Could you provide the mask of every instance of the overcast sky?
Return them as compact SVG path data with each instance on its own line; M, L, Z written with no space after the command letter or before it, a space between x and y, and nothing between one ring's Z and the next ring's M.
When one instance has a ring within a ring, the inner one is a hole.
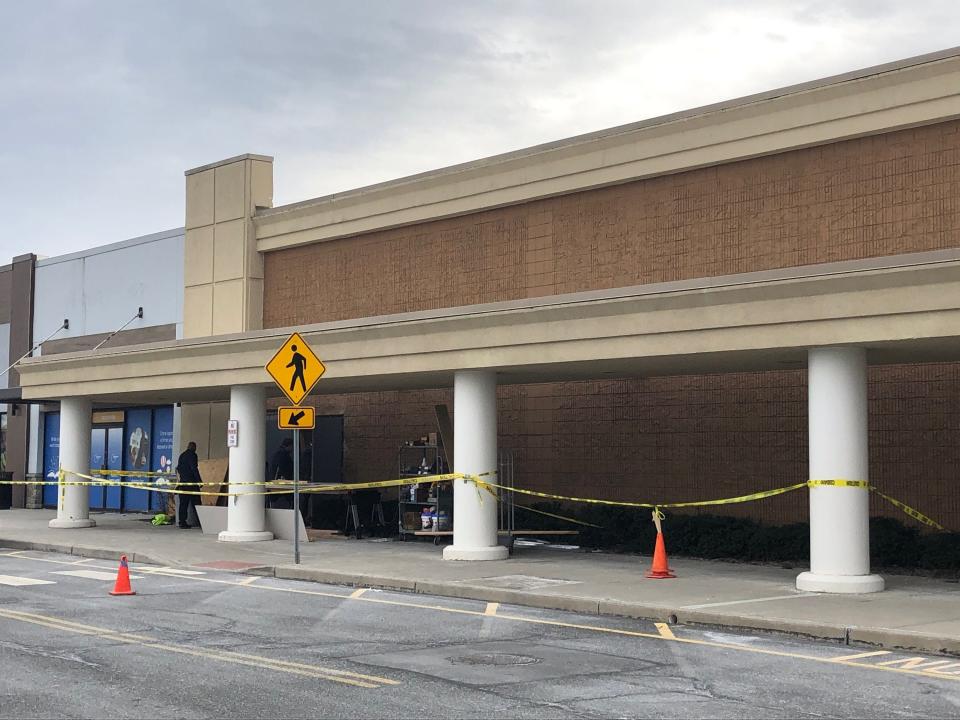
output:
M275 205L288 203L823 76L960 45L960 2L862 0L818 2L759 0L562 0L483 2L372 0L340 2L285 0L87 0L5 0L0 53L0 264L23 252L56 255L183 225L184 169L247 152L275 155Z

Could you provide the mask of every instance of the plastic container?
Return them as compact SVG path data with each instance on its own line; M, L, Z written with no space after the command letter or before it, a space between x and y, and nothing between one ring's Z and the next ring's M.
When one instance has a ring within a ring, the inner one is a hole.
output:
M421 514L421 529L425 531L430 531L432 528L432 514L429 508L425 508Z

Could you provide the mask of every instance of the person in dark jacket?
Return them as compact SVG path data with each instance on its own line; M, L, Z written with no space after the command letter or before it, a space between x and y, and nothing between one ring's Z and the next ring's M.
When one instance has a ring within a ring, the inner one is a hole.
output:
M202 481L198 465L198 456L196 452L196 443L191 441L184 452L179 456L176 468L182 488L189 493L199 493ZM189 514L191 507L195 508L199 494L178 494L178 526L182 529L189 529Z
M269 469L269 480L293 480L293 461L292 452L293 440L287 437L282 440L280 446L271 458ZM292 508L292 496L286 495L267 495L268 507L279 508Z

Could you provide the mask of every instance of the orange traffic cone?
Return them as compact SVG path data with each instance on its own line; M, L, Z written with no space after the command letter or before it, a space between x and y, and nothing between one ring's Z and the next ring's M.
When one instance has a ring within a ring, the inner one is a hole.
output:
M131 588L127 557L122 554L114 589L110 593L110 595L133 595L137 594Z
M653 519L656 526L657 534L653 559L651 568L646 577L648 578L657 579L676 578L669 566L662 531L661 523L662 515L658 509L655 509L653 513Z

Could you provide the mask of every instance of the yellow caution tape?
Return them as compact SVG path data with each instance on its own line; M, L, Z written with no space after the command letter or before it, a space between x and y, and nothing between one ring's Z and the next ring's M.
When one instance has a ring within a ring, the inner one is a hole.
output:
M790 492L806 487L807 483L801 483L781 488L735 497L703 501L676 503L650 503L604 500L571 496L565 496L500 485L489 481L478 481L477 485L482 484L490 487L531 496L555 500L623 507L647 508L651 509L662 508L676 508L731 504L763 499Z
M874 486L869 486L870 490L900 509L909 516L924 524L942 531L946 529L943 526L930 518L911 507L883 493Z
M856 480L832 479L826 479L822 480L809 480L806 484L810 487L832 486L833 487L851 487L868 489L870 486L868 482Z
M659 508L672 508L699 507L732 504L754 501L792 492L807 487L840 487L863 488L876 493L909 516L928 526L941 530L945 529L942 525L915 509L883 493L866 481L838 479L813 480L784 487L735 497L693 502L675 503L648 503L616 501L565 496L500 485L487 481L477 481L478 485L482 484L490 487L531 496L555 500L623 507L650 508L659 513L662 520L663 515L659 512Z
M171 478L176 480L177 476L175 473L167 473L156 471L140 471L97 469L91 469L90 473L94 475L119 476L146 477Z
M195 487L199 485L218 485L218 483L178 483L169 485L154 483L142 483L98 478L87 474L61 469L58 474L61 479L57 481L0 481L1 484L57 485L61 487L72 486L123 487L182 495L198 495L220 497L232 497L254 495L290 495L293 491L293 481L245 482L234 482L233 485L254 486L264 486L269 489L262 491L223 492L200 490L183 490L184 486ZM416 485L421 484L431 484L466 478L463 473L449 473L438 475L413 477L362 483L342 483L334 485L311 485L304 482L299 491L305 494L348 492L358 490ZM68 475L83 479L70 481L63 479Z
M496 470L472 475L455 473L427 476L420 476L354 484L318 485L305 484L299 491L305 494L337 493L350 491L437 483L460 479L473 482L478 490L485 489L496 497L499 490L547 499L598 505L652 509L661 515L659 508L702 507L750 502L789 493L807 487L840 487L863 488L875 493L919 522L939 530L945 530L943 526L917 510L887 495L866 481L839 479L818 479L779 488L729 498L677 503L650 503L604 500L560 495L501 485L481 478L496 475ZM29 481L3 480L0 484L56 485L61 488L61 502L64 486L116 486L175 494L232 497L251 495L288 495L293 492L292 481L247 482L231 484L247 486L263 486L267 488L285 488L261 491L227 492L210 492L203 490L185 490L180 488L200 484L179 482L172 484L127 482L101 478L60 468L57 481ZM160 478L173 476L156 473L136 473L132 471L91 471L111 476L154 476ZM592 524L522 506L517 506L531 511L592 527L601 527ZM85 480L66 481L67 474Z

